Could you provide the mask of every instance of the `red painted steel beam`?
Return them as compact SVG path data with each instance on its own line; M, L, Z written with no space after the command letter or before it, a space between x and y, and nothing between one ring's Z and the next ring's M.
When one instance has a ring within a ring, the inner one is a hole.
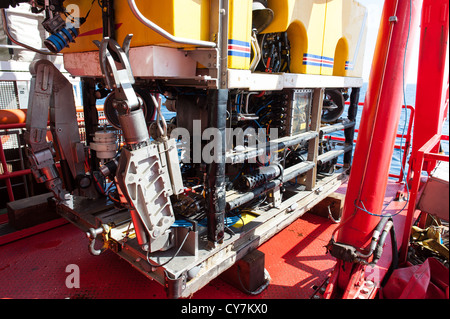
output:
M420 9L422 4L422 0L412 0L410 20L410 0L400 0L396 1L385 1L374 57L359 130L344 208L342 219L343 223L336 240L363 249L371 238L372 232L379 221L379 217L370 215L358 208L363 204L368 211L377 214L381 213L388 179L389 170L394 148L395 139L402 108L403 92L403 67L406 50L405 69L405 79L407 73L415 33L419 26Z
M384 4L372 66L354 155L341 221L337 238L337 242L349 245L361 250L369 244L374 229L379 222L381 217L371 215L366 211L376 214L380 214L382 210L397 130L402 108L403 94L403 71L407 75L415 34L419 28L420 12L422 5L422 0L387 0ZM361 273L361 268L353 267L352 262L345 266L346 271L339 274L345 278L336 280L338 288L342 291L348 291L348 287L351 283L352 274L347 273L352 267ZM364 206L366 210L360 209ZM335 271L340 272L336 267Z
M416 93L416 116L414 122L414 126L412 150L412 160L421 147L436 134L441 134L443 123L447 114L446 103L448 91L448 60L447 56L449 33L449 4L448 0L424 0L421 24L421 41L419 55L419 62ZM430 173L435 166L436 161L430 161L429 163L425 162L423 168ZM431 151L438 154L439 148L439 142ZM415 163L411 163L413 171Z

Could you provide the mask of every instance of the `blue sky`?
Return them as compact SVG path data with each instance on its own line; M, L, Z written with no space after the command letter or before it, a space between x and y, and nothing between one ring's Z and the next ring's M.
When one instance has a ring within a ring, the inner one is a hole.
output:
M360 3L365 6L368 10L368 31L366 45L364 66L363 75L364 82L368 82L372 60L376 42L380 20L384 3L384 1L380 0L356 0ZM420 29L412 30L412 32L416 32L416 37L415 42L413 45L413 54L408 74L407 83L416 83L417 79L418 57L419 45Z

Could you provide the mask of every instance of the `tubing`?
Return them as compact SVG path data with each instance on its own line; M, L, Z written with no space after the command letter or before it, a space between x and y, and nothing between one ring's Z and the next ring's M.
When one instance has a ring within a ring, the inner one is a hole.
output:
M314 168L315 164L312 162L302 162L284 170L281 179L277 179L270 181L266 183L262 186L245 193L238 197L226 203L228 211L236 208L249 202L262 194L279 186L282 182L284 183L291 180L304 173Z
M369 258L374 252L378 246L379 242L380 236L383 233L389 219L390 218L382 218L374 230L372 236L369 252L365 254L362 253L357 251L356 254L361 258ZM376 264L376 263L377 262L373 263Z
M273 140L267 143L265 148L260 148L246 152L238 153L232 153L227 155L227 163L234 164L242 162L249 159L255 158L264 154L267 152L276 151L298 144L302 142L310 140L317 137L318 133L314 131L309 131L290 138L283 141L285 138L281 138L277 140Z
M227 210L231 210L243 205L247 203L256 198L262 194L272 189L273 189L281 184L281 180L277 179L264 184L264 185L260 187L243 194L237 198L231 201L226 203Z
M32 47L17 40L12 36L9 30L8 25L6 11L5 9L1 9L1 11L3 22L3 29L8 38L15 44L20 46L31 51L44 55L57 55L59 54L55 53L48 51L42 50Z
M375 249L373 254L374 256L372 262L374 264L376 264L381 257L383 251L383 247L386 240L388 234L393 227L394 224L392 219L390 217L389 219L385 225L379 239L379 241Z
M351 151L352 147L352 145L346 145L346 146L327 152L318 156L317 161L318 165L328 162L334 159L347 152Z
M320 129L320 138L324 137L322 136L325 135L330 134L334 132L342 130L346 130L349 128L354 128L355 126L355 122L354 120L352 121L347 121L331 125L324 127ZM353 143L353 138L352 140L352 145Z
M398 268L399 260L399 255L396 236L395 231L394 224L390 229L391 242L392 252L392 262L390 266L381 283L381 287L384 287L387 282L392 274L394 270Z
M218 45L214 42L198 40L176 37L169 33L153 22L145 17L139 10L134 0L127 0L130 8L132 12L139 21L160 35L172 42L197 46L204 47L209 47L214 48Z

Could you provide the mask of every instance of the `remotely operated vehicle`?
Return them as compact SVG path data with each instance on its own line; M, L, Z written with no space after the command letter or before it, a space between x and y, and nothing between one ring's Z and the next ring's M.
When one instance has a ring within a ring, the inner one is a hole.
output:
M29 2L36 13L45 12L43 26L50 35L44 42L48 50L28 48L45 55L63 54L65 68L71 75L82 78L83 104L86 127L86 143L80 142L71 83L50 61L40 60L31 63L32 81L25 139L30 151L29 159L34 177L51 191L57 201L58 213L85 232L89 239L89 251L96 256L109 248L144 274L162 284L170 298L188 297L296 219L347 181L352 162L353 143L358 105L367 28L367 10L355 0L286 0L282 1L248 0L153 1L117 0L89 1L38 0L33 1L1 1L3 7L21 2ZM371 238L369 232L352 246L344 235L330 241L328 250L343 263L368 265L376 246L367 254L357 249ZM381 233L385 237L393 222L383 219L383 223L367 223L378 232L371 244L376 244ZM99 125L96 107L96 99L104 99L104 111L109 124ZM338 142L327 138L328 134L344 129L346 141ZM53 142L46 139L49 112ZM342 276L352 277L337 270L332 279ZM343 156L343 166L336 166L338 156ZM365 205L361 199L348 204ZM175 115L168 119L166 109ZM345 103L350 105L343 117ZM23 44L9 36L15 44ZM347 267L350 273L357 268ZM330 287L326 295L333 295Z

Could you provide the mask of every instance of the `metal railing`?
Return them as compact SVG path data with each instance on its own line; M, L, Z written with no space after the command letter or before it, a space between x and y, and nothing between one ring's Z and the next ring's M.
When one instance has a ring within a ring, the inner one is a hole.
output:
M390 173L388 177L395 178L399 182L403 182L404 171L403 169L405 168L408 160L409 152L411 145L411 141L412 131L415 113L414 107L407 105L408 106L403 105L402 108L410 111L407 130L406 134L396 134L396 138L402 138L403 140L402 145L396 144L394 146L395 149L402 150L402 157L400 167L400 173ZM330 136L330 140L341 141L339 142L345 141L345 138L334 136ZM364 106L364 102L360 102L357 106ZM357 129L355 129L355 133L358 133L360 131ZM353 142L356 143L357 139L355 138ZM349 104L347 101L346 105L348 106ZM448 141L448 135L447 138Z
M444 161L449 162L449 155L433 153L432 150L443 140L448 139L448 136L441 136L440 134L436 134L418 150L416 154L413 154L412 160L413 164L411 172L412 176L412 180L410 183L408 208L405 223L405 228L400 249L400 258L399 263L401 264L406 262L408 253L408 249L411 232L412 223L415 215L417 202L424 164L427 161Z
M3 146L3 140L0 144L0 162L2 169L0 176L0 181L4 180L6 185L9 201L14 201L15 199L12 186L11 179L22 176L25 176L32 173L30 169L26 169L22 166L22 170L14 171L10 172L6 158L5 153ZM15 130L13 134L17 135L19 140L20 131L19 133L16 129L25 129L25 123L20 123L16 124L0 124L0 136L11 135L11 130ZM19 149L20 156L22 156L21 152Z
M19 159L21 159L21 168L13 170L9 164L5 154L4 142L2 138L0 145L0 181L4 181L7 192L9 202L15 201L17 197L14 193L13 188L14 186L11 180L18 177L25 177L31 173L31 169L25 167L20 142L16 145L19 149ZM22 134L22 130L26 128L26 123L13 123L9 124L0 124L0 137L4 136L13 135L13 134L17 136L17 141L20 141L20 135ZM84 142L85 140L84 117L82 108L77 108L77 119L81 141ZM103 106L98 106L97 109L99 113L99 124L107 124L106 118L103 113ZM7 222L7 218L3 215L0 215L0 224ZM26 194L27 198L30 194Z

